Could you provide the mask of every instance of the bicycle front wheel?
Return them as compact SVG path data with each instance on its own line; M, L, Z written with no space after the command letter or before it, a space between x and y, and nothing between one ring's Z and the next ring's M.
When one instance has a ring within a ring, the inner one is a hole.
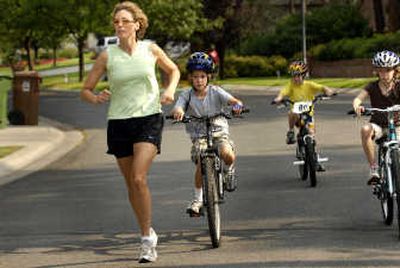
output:
M400 239L400 162L399 164L400 158L400 154L399 150L396 149L391 151L391 155L392 165L391 163L392 178L394 183L396 195L397 209L398 229L398 234Z
M317 182L316 173L316 169L317 157L316 157L314 141L311 137L306 137L305 142L306 140L306 145L305 152L306 150L305 164L307 167L309 173L310 181L310 186L312 187L316 187Z
M381 208L382 212L383 220L386 225L390 225L392 224L394 211L393 210L393 197L389 194L388 189L388 184L387 182L389 178L388 177L388 171L386 165L382 165L381 167L382 173L381 171L381 176L382 184L379 186L381 187L379 197L381 204Z
M216 183L217 175L215 168L214 162L213 158L208 157L204 159L204 184L207 212L208 223L210 236L213 248L217 248L220 244L221 234L221 228L220 211L218 199L218 191Z
M303 180L307 180L308 176L308 168L305 161L305 154L304 145L303 145L298 142L297 148L296 151L296 156L298 160L303 160L304 162L303 164L299 164L298 166L300 179Z

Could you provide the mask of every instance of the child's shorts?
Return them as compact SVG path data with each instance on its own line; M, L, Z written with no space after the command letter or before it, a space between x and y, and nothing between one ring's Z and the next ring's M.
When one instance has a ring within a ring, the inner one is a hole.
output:
M199 159L201 150L205 150L207 147L207 139L205 138L200 138L202 139L198 139L194 140L192 145L191 152L191 159L196 165ZM234 153L236 150L235 145L233 141L226 135L225 135L218 137L214 137L213 142L214 148L218 149L218 154L223 146L226 146L232 150Z

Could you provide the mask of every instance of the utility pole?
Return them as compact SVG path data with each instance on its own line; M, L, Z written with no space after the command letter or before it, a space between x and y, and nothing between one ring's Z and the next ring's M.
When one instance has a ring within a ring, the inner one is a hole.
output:
M307 52L306 43L306 1L308 0L302 0L302 33L303 51L303 60L307 65L307 59L306 50Z

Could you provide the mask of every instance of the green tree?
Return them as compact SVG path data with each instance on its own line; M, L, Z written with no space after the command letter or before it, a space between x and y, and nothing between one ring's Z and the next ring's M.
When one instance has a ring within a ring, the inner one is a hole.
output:
M351 4L332 4L309 11L306 17L307 33L307 48L322 43L326 43L332 40L346 38L351 38L369 36L372 31L369 29L367 20L363 18L355 6ZM288 57L292 57L294 53L301 51L302 45L302 29L301 14L295 14L286 16L279 20L274 31L268 34L255 36L249 38L242 44L241 51L245 54L253 54L270 55L279 54Z
M83 54L87 37L90 32L98 32L110 27L110 9L116 1L100 0L64 0L62 1L50 1L46 3L50 5L49 11L46 15L54 25L64 25L64 26L69 34L73 39L78 49L79 61L79 81L83 81L84 71L84 59ZM53 12L57 10L60 12Z
M0 33L3 37L5 44L1 47L11 50L6 52L7 54L12 55L16 48L24 47L26 52L29 69L33 69L30 52L32 41L38 33L41 24L34 18L40 11L40 7L35 5L34 1L24 0L15 1L7 0L0 0L0 23L1 21ZM8 59L12 61L11 58Z
M203 7L202 3L197 0L161 0L145 1L143 0L138 2L145 12L149 19L149 27L146 36L157 41L160 46L164 46L169 41L189 41L195 32L201 32L212 27L214 25L205 18L202 11Z
M203 0L204 6L204 14L210 21L219 22L215 24L219 26L218 23L222 23L221 27L216 27L204 33L203 38L204 42L209 46L214 43L220 59L219 70L219 74L221 78L224 78L224 61L226 49L235 45L240 38L240 22L238 19L240 16L243 0L222 0L218 1L208 0ZM209 50L209 47L205 48Z

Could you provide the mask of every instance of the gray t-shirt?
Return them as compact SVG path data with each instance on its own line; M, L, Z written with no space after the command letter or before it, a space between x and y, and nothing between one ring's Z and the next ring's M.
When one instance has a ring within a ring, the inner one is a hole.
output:
M194 89L189 89L184 91L180 94L174 108L180 107L186 112L184 114L198 117L205 116L211 116L224 111L224 109L228 104L228 102L233 96L220 87L213 85L208 85L207 94L204 99L199 99L194 93ZM194 120L186 125L186 131L190 136L192 140L207 136L206 135L206 128L205 123ZM229 135L229 128L227 119L221 116L212 121L212 125L214 136Z

